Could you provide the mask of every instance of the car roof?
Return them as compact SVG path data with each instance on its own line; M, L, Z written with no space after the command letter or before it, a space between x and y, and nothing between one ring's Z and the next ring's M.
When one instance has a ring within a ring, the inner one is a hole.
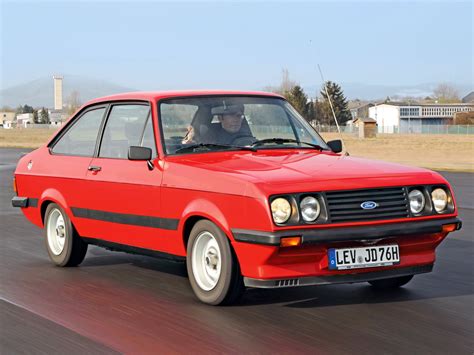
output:
M263 96L283 98L282 96L274 93L255 91L246 91L224 90L186 90L181 91L161 91L139 92L134 92L124 93L97 98L87 102L85 105L104 102L113 101L139 100L152 101L156 101L160 99L179 97L207 96L218 95L231 95L254 96Z

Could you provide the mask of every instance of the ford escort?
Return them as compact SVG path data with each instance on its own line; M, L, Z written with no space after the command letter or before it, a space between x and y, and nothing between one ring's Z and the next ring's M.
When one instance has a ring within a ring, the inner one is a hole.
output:
M77 266L84 260L89 244L115 250L186 261L191 286L198 299L205 303L215 305L236 302L246 288L273 288L342 283L368 282L374 287L386 290L404 285L415 275L432 271L435 260L435 249L449 233L460 228L454 195L449 183L439 174L425 169L343 155L341 140L326 142L283 97L272 93L224 91L191 91L187 92L148 92L123 94L92 100L79 109L47 144L25 155L19 160L14 176L15 195L12 201L32 223L44 229L45 244L51 261L58 266Z

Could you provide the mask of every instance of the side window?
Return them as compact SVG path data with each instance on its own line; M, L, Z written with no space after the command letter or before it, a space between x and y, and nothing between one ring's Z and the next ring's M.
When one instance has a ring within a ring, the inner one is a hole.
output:
M141 146L151 148L152 150L152 157L156 157L157 156L156 151L156 147L153 128L152 119L151 114L148 118L143 136L142 142Z
M116 105L112 107L106 124L99 153L99 157L112 158L118 158L127 159L129 146L139 146L141 142L146 122L150 112L149 106L145 105L131 105Z
M52 149L52 152L56 154L61 154L83 156L88 156L92 157L94 153L98 132L106 108L98 108L85 112L59 140Z
M182 141L187 135L189 127L190 127L194 117L198 110L198 106L186 104L168 103L162 103L160 106L160 116L167 154L174 153L178 148L182 147ZM199 132L194 132L198 135L201 134L200 130Z

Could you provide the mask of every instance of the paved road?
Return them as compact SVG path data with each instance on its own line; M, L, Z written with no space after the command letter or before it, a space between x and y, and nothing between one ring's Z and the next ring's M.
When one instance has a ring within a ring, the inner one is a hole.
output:
M418 276L406 287L392 293L377 293L366 284L344 285L275 290L249 290L241 304L233 307L209 307L196 301L187 280L185 265L146 257L110 252L91 246L84 263L78 268L62 269L53 266L48 260L40 230L26 221L19 211L10 207L12 172L21 150L0 150L0 323L0 353L43 353L47 354L179 352L234 353L435 353L472 354L474 350L474 242L474 187L472 174L445 173L457 191L464 227L461 231L451 234L438 250L438 259L433 273Z

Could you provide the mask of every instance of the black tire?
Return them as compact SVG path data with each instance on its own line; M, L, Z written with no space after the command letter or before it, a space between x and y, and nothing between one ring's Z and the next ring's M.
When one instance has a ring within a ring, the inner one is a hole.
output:
M407 275L409 276L404 276L392 278L376 280L368 281L375 289L380 290L386 290L395 289L400 287L408 283L412 279L414 275Z
M188 275L192 289L199 300L207 304L214 305L221 305L232 304L238 301L242 295L245 289L238 261L229 241L224 232L213 223L207 220L201 220L196 223L190 233L187 245L187 267ZM216 284L212 289L206 290L200 287L193 270L192 254L199 236L206 232L210 233L215 239L220 249L221 261L220 260L221 270L220 275Z
M44 219L44 238L49 257L54 264L61 267L70 267L79 265L84 259L87 251L88 245L78 234L68 216L60 206L54 203L50 203L46 209ZM56 252L53 251L54 246L48 237L48 232L50 219L57 217L59 212L64 222L64 243L62 248L60 247L56 249Z

